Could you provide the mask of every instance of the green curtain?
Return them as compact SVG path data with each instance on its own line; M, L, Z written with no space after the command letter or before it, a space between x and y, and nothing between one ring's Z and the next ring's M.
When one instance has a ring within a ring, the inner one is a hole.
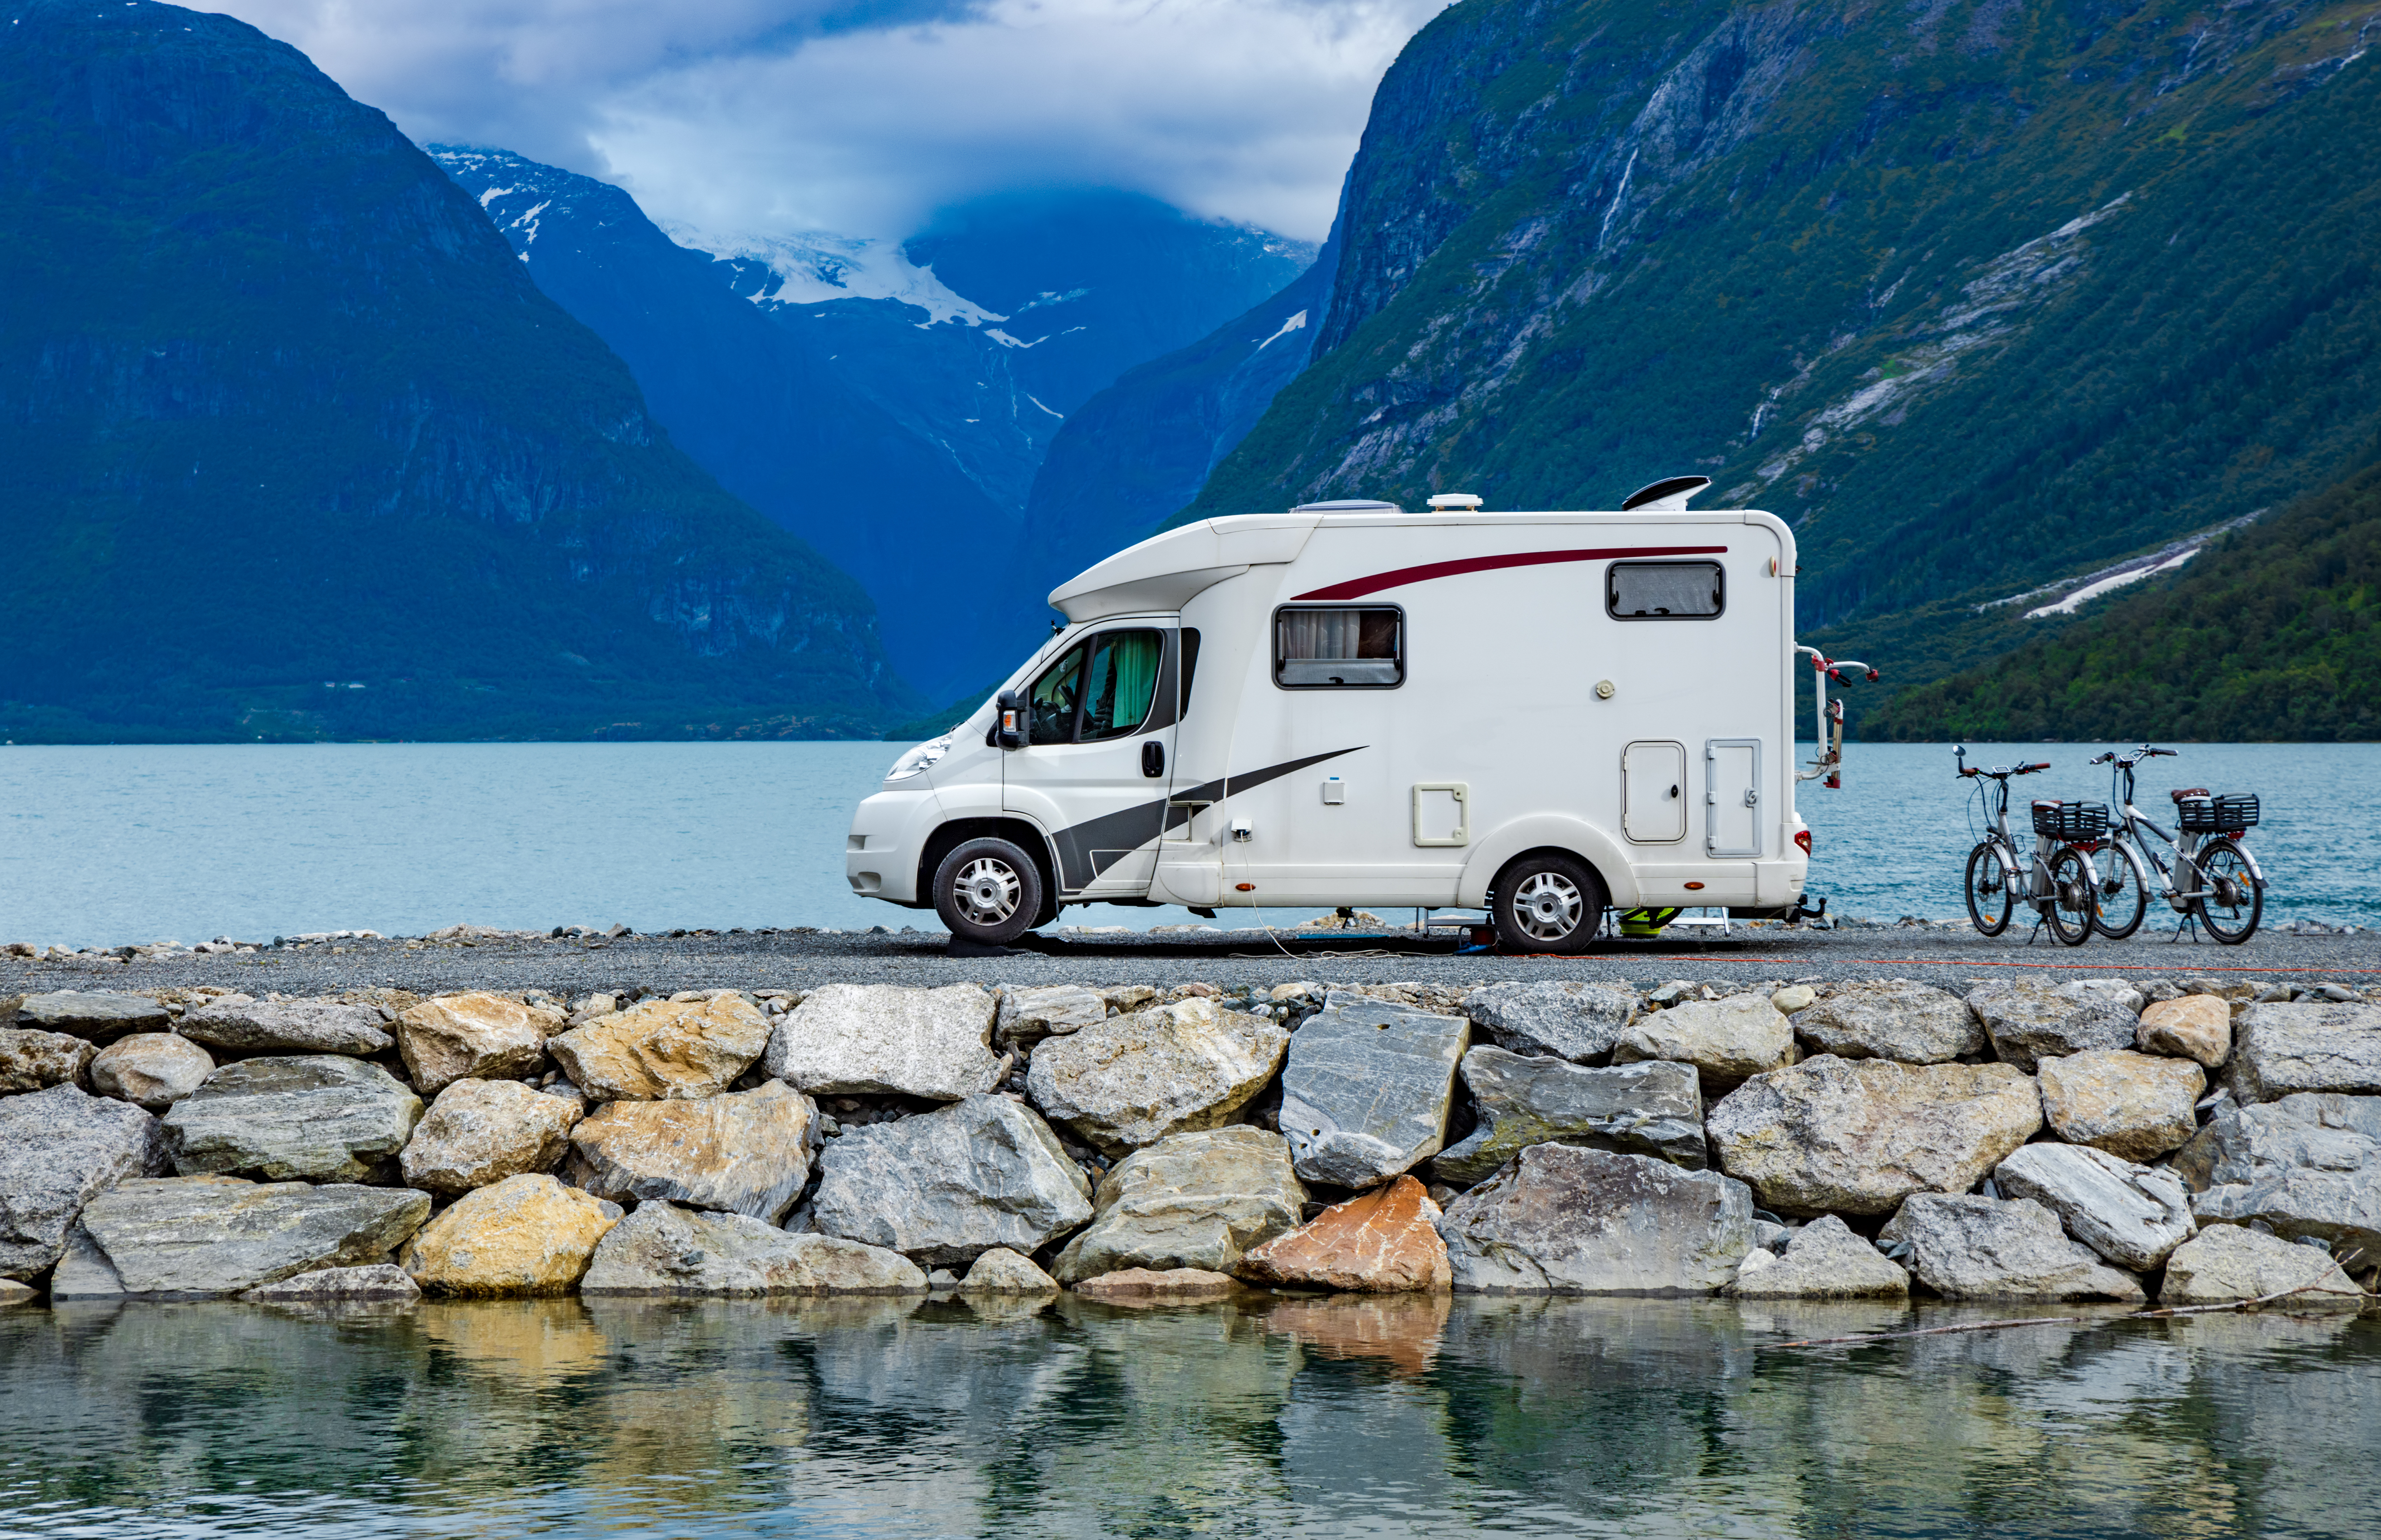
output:
M1162 654L1162 634L1152 629L1104 633L1094 643L1089 677L1090 695L1082 732L1085 739L1113 737L1136 731L1149 714Z

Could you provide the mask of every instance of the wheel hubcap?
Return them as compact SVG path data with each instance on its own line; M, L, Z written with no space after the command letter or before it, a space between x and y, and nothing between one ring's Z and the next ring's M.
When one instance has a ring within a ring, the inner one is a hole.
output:
M989 927L1004 922L1016 912L1021 885L1017 873L1006 862L994 858L983 858L971 863L959 873L954 889L959 909L970 923Z
M1579 924L1584 900L1577 886L1557 873L1539 873L1526 879L1516 891L1513 906L1516 921L1521 930L1536 941L1557 941L1568 936Z

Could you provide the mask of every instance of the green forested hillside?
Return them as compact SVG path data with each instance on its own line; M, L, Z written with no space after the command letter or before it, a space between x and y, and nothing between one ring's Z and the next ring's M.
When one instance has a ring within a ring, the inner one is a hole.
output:
M2371 740L2381 738L2381 464L2369 466L2258 526L2216 542L2153 592L2110 598L2057 634L2026 643L2006 658L1903 693L1864 724L1863 737L1929 740L1971 737L2000 740Z

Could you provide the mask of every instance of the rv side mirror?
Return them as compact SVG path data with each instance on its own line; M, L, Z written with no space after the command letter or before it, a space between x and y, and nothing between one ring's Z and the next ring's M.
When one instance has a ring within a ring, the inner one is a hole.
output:
M1002 691L997 698L998 715L995 727L995 741L1002 750L1019 749L1027 745L1030 736L1029 721L1024 703L1017 691Z

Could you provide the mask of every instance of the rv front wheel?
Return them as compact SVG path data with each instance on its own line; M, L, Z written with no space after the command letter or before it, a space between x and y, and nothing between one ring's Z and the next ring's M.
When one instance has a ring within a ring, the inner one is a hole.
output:
M1600 931L1606 899L1601 882L1582 862L1557 852L1520 857L1498 875L1491 914L1500 946L1509 952L1571 953L1584 950Z
M1007 945L1029 928L1043 907L1043 883L1038 866L1021 848L1004 838L985 837L965 841L948 852L937 868L933 889L937 913L953 936L989 946Z

